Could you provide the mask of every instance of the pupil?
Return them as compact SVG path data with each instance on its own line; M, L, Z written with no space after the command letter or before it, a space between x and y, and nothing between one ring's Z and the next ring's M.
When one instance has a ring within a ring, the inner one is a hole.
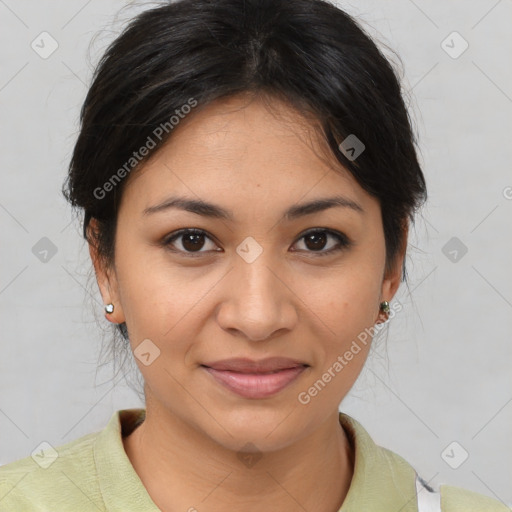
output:
M309 249L322 249L325 244L325 240L326 236L325 233L313 233L306 236L306 244ZM313 246L311 248L308 244L308 242L313 242Z
M205 237L201 234L188 234L183 237L183 241L182 243L185 248L185 249L190 250L199 249L203 247L201 242L205 243L203 242L205 241L200 239Z

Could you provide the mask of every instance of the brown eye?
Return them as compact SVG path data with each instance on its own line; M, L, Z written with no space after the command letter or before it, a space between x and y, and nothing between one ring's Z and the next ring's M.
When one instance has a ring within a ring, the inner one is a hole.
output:
M325 247L326 243L327 243L328 237L324 232L315 232L304 236L305 245L310 249L314 251L321 250Z
M205 245L206 240L211 240L204 231L196 229L184 229L173 234L162 243L171 250L176 252L191 253L198 253L200 254L209 251L201 251ZM172 247L174 242L181 238L180 244L182 248Z
M188 251L193 251L200 250L204 246L205 238L205 234L199 234L192 233L188 234L182 235L182 246Z
M172 234L161 243L170 250L174 252L181 253L188 256L199 256L210 251L221 251L213 242L211 238L203 230L190 228L180 230ZM328 255L349 247L353 243L344 234L325 229L314 229L302 235L299 240L304 240L305 249L299 249L300 251L314 254L314 256L321 256ZM213 246L208 249L202 250L209 240ZM180 241L179 245L175 242Z
M300 240L304 239L304 244L306 248L306 252L311 252L315 253L319 256L327 255L349 247L351 243L345 235L330 230L322 229L316 229L303 235ZM329 243L329 239L334 239L337 243L333 244ZM327 245L328 249L324 250Z

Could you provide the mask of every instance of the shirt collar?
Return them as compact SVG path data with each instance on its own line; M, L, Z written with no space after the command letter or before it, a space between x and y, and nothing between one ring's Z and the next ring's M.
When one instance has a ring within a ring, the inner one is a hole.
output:
M395 512L417 512L417 507L415 481L416 472L405 460L398 455L375 444L371 437L361 424L351 417L340 412L339 416L340 422L353 446L355 456L354 471L350 487L343 504L338 512L351 512L357 510L368 512L387 510Z
M137 422L143 419L145 415L145 409L126 409L117 411L113 414L106 427L99 433L94 446L94 458L98 474L99 484L105 505L107 510L123 512L130 510L139 510L147 512L160 512L160 510L151 499L138 475L132 465L125 451L121 434L133 428Z
M342 506L338 512L351 512L361 510L368 512L385 510L405 512L416 512L415 471L406 461L396 454L375 444L365 429L353 418L340 412L339 417L341 425L344 429L354 450L354 472L349 490ZM94 456L100 487L107 510L112 511L141 510L149 512L159 512L159 508L155 505L133 467L125 451L122 439L122 435L132 431L139 422L144 421L145 409L126 409L117 411L113 414L107 425L98 435L94 448Z

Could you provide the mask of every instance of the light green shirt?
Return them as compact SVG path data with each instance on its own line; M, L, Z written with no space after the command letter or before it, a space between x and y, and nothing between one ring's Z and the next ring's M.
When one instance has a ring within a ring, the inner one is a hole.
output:
M121 437L128 434L144 419L145 409L127 409L115 412L104 429L55 448L49 447L34 455L0 467L0 512L159 512L158 508L152 500L127 457ZM418 512L415 470L406 461L396 454L375 444L369 435L357 421L340 412L340 422L352 441L355 452L355 464L353 478L346 498L339 512ZM509 508L497 501L469 491L448 486L441 486L441 503L443 511L459 512L510 512Z

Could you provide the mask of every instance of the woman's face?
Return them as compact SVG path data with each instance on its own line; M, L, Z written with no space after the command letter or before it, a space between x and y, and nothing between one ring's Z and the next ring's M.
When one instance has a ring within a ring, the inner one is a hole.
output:
M335 413L363 367L370 346L357 340L362 332L375 326L381 300L391 300L400 282L401 258L392 274L385 276L385 243L379 202L365 192L331 155L330 161L311 125L282 103L274 103L272 112L287 115L276 118L261 102L233 98L207 106L181 121L167 144L141 169L129 177L118 213L114 270L108 273L95 266L104 300L115 304L112 322L126 322L135 359L145 380L146 408L161 421L172 419L235 451L249 441L263 451L284 447L310 434ZM212 368L216 362L237 357L257 361L272 357L293 359L265 369L239 367L240 372ZM172 199L209 203L192 211L163 205ZM338 205L327 208L297 208L309 202L338 198ZM198 234L181 234L170 240L178 230L198 230ZM267 371L287 367L270 376Z

